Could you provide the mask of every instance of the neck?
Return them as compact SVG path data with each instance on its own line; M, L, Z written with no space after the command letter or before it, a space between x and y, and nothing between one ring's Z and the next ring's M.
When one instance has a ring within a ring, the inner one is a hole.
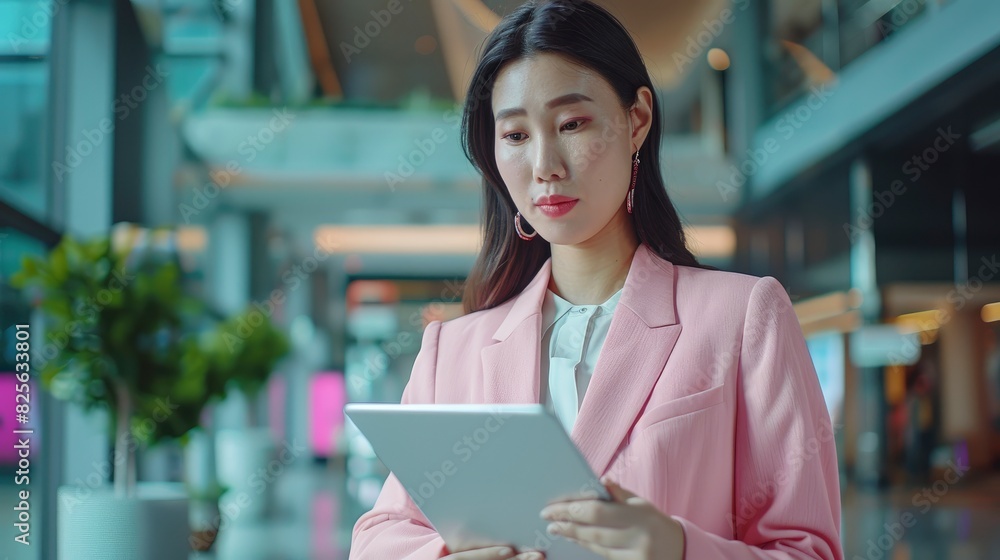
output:
M583 243L572 245L551 245L552 263L548 288L564 299L575 305L600 305L624 286L634 253L640 244L627 215L618 215L605 229Z

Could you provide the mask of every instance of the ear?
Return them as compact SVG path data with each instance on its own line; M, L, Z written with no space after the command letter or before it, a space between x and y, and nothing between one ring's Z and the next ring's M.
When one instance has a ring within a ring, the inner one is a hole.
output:
M626 112L626 116L633 129L630 133L630 141L632 145L636 145L640 148L644 143L652 127L653 117L653 93L648 86L639 86L636 91L636 100ZM632 126L633 117L638 123Z

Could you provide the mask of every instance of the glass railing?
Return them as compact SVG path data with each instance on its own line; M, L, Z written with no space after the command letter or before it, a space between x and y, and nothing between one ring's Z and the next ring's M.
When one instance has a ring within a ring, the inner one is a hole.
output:
M52 20L60 7L58 3L21 0L0 0L0 130L5 131L0 137L0 199L40 221L47 219L48 190L46 186L46 167L45 132L48 128L48 99L49 69L48 56Z
M764 49L763 56L767 86L765 94L768 115L775 115L813 87L832 79L837 73L867 52L954 0L772 0L765 5L764 20Z
M928 14L938 9L944 2L940 0L870 0L866 2L857 0L842 2L842 15L840 20L839 31L841 58L843 64L848 64L870 49L892 37L896 33Z
M52 21L62 4L49 1L23 0L0 0L0 57L15 55L26 56L48 54Z

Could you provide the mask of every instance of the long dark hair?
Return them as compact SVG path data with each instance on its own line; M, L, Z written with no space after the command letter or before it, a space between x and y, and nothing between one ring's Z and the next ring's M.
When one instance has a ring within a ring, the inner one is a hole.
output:
M538 237L526 243L517 237L513 221L516 208L497 169L494 152L494 121L492 111L492 92L496 78L503 66L520 58L543 52L559 54L600 74L612 86L624 109L635 103L637 88L647 85L653 93L651 128L640 150L640 165L634 194L633 223L638 239L662 258L676 264L704 268L687 247L679 217L666 192L659 165L661 126L657 97L643 60L629 33L617 19L603 8L587 0L533 0L522 5L501 20L485 41L482 54L471 80L465 101L462 123L462 144L466 155L483 177L484 192L482 214L483 246L464 286L463 309L467 313L495 307L521 292L551 254L550 244Z

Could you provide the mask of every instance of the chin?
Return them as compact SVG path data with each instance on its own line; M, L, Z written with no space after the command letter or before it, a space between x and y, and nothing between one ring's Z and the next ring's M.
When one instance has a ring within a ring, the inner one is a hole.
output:
M545 231L539 231L539 236L554 245L576 245L585 242L596 234L596 232L572 227L560 227L558 228L550 228Z

